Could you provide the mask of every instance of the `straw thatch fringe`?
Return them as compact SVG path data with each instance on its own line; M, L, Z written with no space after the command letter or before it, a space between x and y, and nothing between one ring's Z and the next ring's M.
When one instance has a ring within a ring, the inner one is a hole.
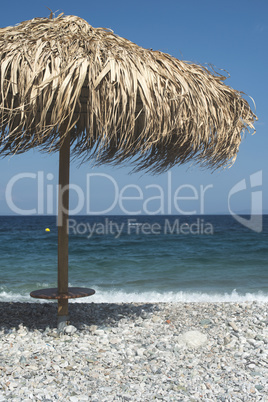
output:
M72 151L86 160L94 156L99 164L105 162L119 163L134 157L137 168L160 172L177 164L193 161L212 168L228 165L234 161L241 141L241 132L252 128L256 117L241 93L223 84L223 78L198 65L186 63L161 52L144 49L104 28L94 28L78 17L61 15L54 19L34 19L15 26L0 29L0 152L4 155L23 152L37 145L48 152L58 150L67 131L71 132Z

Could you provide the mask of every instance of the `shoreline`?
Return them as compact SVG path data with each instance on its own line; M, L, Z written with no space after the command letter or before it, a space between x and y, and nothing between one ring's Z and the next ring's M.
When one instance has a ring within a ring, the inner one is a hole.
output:
M266 288L255 290L250 289L242 291L235 289L228 290L215 288L214 292L196 289L174 291L173 289L164 291L148 289L140 292L134 289L125 291L121 289L102 289L97 286L89 286L94 288L96 292L93 296L89 297L74 299L69 299L69 304L77 303L82 304L122 304L135 303L145 304L172 303L172 304L183 303L245 303L249 302L268 303L268 293ZM22 294L8 292L7 289L2 289L2 294L0 291L0 303L9 303L44 304L53 303L53 300L37 299L30 297L30 291L41 287L37 285L27 291L26 293Z
M239 401L263 401L268 392L268 302L215 302L138 303L70 303L69 307L71 323L63 332L59 333L56 328L57 303L36 303L0 302L0 370L1 376L0 401L11 400L15 402L35 400L57 401L62 400L74 402L81 401L147 401L156 400L175 401L224 400Z

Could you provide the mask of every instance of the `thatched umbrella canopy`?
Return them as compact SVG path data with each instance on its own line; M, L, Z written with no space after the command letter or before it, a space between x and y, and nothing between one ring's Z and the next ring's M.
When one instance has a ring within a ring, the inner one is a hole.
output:
M201 66L181 61L161 52L144 49L104 28L94 28L81 18L60 15L55 19L38 18L10 27L0 29L0 154L7 155L24 152L34 147L50 152L60 150L60 182L62 186L69 183L69 151L85 160L93 158L98 164L131 161L136 169L143 169L154 172L162 172L177 164L182 164L191 161L213 169L230 165L234 162L241 140L241 132L252 128L256 117L239 91L234 90L223 83L224 78ZM59 286L59 294L69 292L65 285L65 290ZM68 210L68 193L63 205ZM63 227L68 213L64 212Z

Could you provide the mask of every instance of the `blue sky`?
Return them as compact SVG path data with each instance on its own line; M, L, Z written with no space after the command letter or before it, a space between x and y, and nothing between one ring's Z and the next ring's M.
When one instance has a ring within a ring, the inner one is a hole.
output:
M254 136L247 134L240 147L240 151L233 168L220 171L212 172L188 165L173 168L170 172L157 176L134 174L129 175L130 167L114 168L107 166L95 168L89 164L80 165L73 159L71 166L71 183L77 186L71 193L71 209L84 213L88 212L99 213L106 211L111 214L126 212L131 213L228 213L228 197L236 184L241 183L242 191L234 192L229 200L231 209L236 213L247 212L251 209L253 191L262 191L263 209L268 213L268 166L267 161L268 139L268 82L267 78L268 56L267 48L268 36L268 0L254 0L216 2L215 0L169 0L104 1L98 2L64 0L49 2L29 1L23 2L19 1L5 2L1 5L0 26L14 25L19 22L37 17L47 17L50 13L46 6L57 12L62 12L82 17L95 27L109 27L116 33L144 47L162 51L181 59L202 64L210 63L229 72L231 76L225 82L232 87L251 96L256 104L256 113L259 119L255 126L257 132ZM48 155L34 150L21 155L0 159L0 214L14 214L9 200L12 195L13 204L18 210L31 211L42 213L56 213L56 191L58 171L58 154ZM84 195L84 204L78 205L80 188ZM257 181L249 180L255 172L259 172ZM255 105L247 98L253 109ZM44 201L40 200L40 194L44 196Z

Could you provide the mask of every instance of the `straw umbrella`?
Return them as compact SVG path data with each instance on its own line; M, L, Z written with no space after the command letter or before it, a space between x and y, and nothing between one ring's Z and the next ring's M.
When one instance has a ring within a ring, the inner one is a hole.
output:
M94 293L92 289L68 288L68 195L70 152L83 160L94 159L97 164L131 162L136 170L144 170L159 174L177 164L182 164L190 161L212 169L229 166L234 162L239 148L242 133L253 128L256 117L239 91L234 90L223 83L224 77L198 65L178 60L167 54L142 48L104 28L94 28L81 18L61 15L55 18L38 18L23 22L15 26L0 29L0 153L4 156L24 152L35 147L48 152L59 152L58 267L58 288L32 292L33 297L58 298L58 320L66 322L68 314L68 298L85 296Z

